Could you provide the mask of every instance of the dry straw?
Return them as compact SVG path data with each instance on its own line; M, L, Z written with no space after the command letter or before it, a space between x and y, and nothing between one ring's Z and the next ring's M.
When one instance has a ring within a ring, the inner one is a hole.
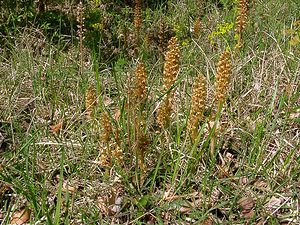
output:
M165 98L158 111L158 114L157 119L158 123L161 128L166 127L169 122L169 121L171 114L172 106L171 108L171 103L173 96L173 92L169 90L171 89L171 88L174 84L176 80L177 75L179 71L179 65L180 53L179 48L176 37L172 37L169 42L168 45L168 50L166 54L163 75L164 75L163 79L163 83L164 91L168 93Z
M196 138L198 133L198 127L199 123L202 118L205 107L205 102L207 93L206 88L206 81L204 76L203 75L199 75L195 80L194 82L192 98L191 102L192 102L190 114L188 122L188 130L193 141L195 141Z

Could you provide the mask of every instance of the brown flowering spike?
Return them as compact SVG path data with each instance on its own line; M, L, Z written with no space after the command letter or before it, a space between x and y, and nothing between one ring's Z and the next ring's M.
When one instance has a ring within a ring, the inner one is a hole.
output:
M139 30L141 26L142 22L141 11L141 0L135 0L134 18L134 25L137 30Z
M230 57L230 53L227 51L225 51L221 56L219 61L217 69L216 82L216 93L215 98L218 105L222 104L225 100L227 92L229 87L229 83L230 77L232 73L232 67Z
M171 100L171 96L169 95L168 94L160 106L158 110L157 118L157 122L160 127L161 128L162 128L166 127L169 122L171 115L172 109Z
M106 153L102 153L99 160L100 165L104 167L107 167L111 166L111 160Z
M176 37L172 37L169 42L168 45L168 50L165 57L164 72L163 70L164 78L164 85L165 91L169 90L175 82L179 68L179 63L180 55L179 48L177 43L177 39Z
M115 148L112 152L112 157L116 159L115 160L119 163L120 166L123 162L123 153L122 151L118 146L117 144Z
M238 37L238 42L236 46L238 48L240 48L242 45L242 33L246 26L248 16L249 6L249 0L241 0L239 1L238 14L236 20L236 27L235 29L237 33Z
M107 113L106 112L102 112L100 116L100 123L102 128L102 132L101 137L102 141L108 144L111 138L112 131L112 127L110 119Z
M177 39L176 37L172 37L169 42L168 45L168 50L166 54L164 68L163 75L164 75L163 79L164 91L168 91L174 84L179 70L179 63L180 55L179 48L177 43ZM157 116L158 123L161 128L166 127L169 122L171 114L172 108L171 103L173 95L173 92L169 92L160 107L158 111L158 118Z
M138 51L138 47L140 44L140 32L142 23L141 10L142 12L141 5L141 0L135 0L134 17L134 25L135 29L134 42L134 48L132 54L137 55Z
M206 81L203 75L199 75L196 79L194 83L192 98L192 104L189 118L188 123L188 130L190 134L192 139L195 140L197 136L198 126L199 122L202 118L205 107L206 93Z
M194 36L197 37L199 36L201 25L201 20L199 18L195 21L194 26Z
M248 12L249 4L248 0L240 0L239 2L238 13L236 21L236 31L239 33L241 33L245 28L248 15Z
M145 153L150 143L148 136L144 134L141 134L138 141L137 146L137 156L139 160L139 164L141 169L143 170L145 169L145 165L144 161L145 157Z
M135 73L135 83L133 97L133 101L135 105L143 102L146 100L147 88L146 84L147 80L147 75L144 64L143 63L139 63L136 68Z
M86 108L86 112L87 118L91 118L92 114L93 111L97 103L96 93L94 88L91 86L90 86L87 91L86 94L86 102L85 100Z
M84 7L82 1L80 1L77 8L77 18L76 18L78 23L77 28L78 28L77 32L79 41L79 49L80 65L79 72L81 76L83 73L83 48L84 30L84 18L85 20L83 13L84 15Z
M167 28L165 23L162 19L159 24L158 39L158 47L161 52L164 52L167 46L166 45L168 40L166 40L167 32Z

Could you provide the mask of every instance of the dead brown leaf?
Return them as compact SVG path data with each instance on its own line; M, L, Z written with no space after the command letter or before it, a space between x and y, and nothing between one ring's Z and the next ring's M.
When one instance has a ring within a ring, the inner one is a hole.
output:
M110 97L106 96L103 96L103 103L105 106L106 107L107 107L113 103L113 101Z
M60 129L61 130L63 126L63 121L60 122L54 125L50 125L50 130L51 128L52 133L56 134L59 133Z
M297 109L296 112L291 113L290 115L290 119L295 119L300 118L300 109Z
M74 193L77 191L77 187L76 189L73 185L72 187L70 184L69 185L67 181L64 181L62 187L62 191L65 192Z
M238 204L241 208L242 209L241 216L246 219L252 219L255 214L253 208L255 204L255 202L253 198L248 196L244 196L246 197L242 197L238 202Z
M121 209L122 197L118 196L117 190L113 189L104 194L103 194L97 197L97 202L98 208L99 208L101 213L107 216L111 216L116 214L116 213L120 212Z
M238 201L238 205L243 209L241 210L248 210L248 211L252 209L254 207L254 203L255 203L252 197L247 197L247 196L242 198Z
M23 209L14 213L10 222L11 224L16 225L21 225L27 222L28 220L29 222L31 211L28 209Z
M250 209L252 210L244 210L242 211L242 215L245 219L249 219L253 218L253 217L255 214L254 210Z
M240 176L239 183L241 185L247 185L245 184L249 183L249 179L245 176L241 177Z
M210 218L208 218L204 220L201 224L204 225L213 225L213 220Z
M119 120L121 113L120 109L116 109L115 113L114 113L113 117L115 120Z
M269 201L266 206L269 210L274 210L280 207L282 203L282 199L281 198L277 198L273 196Z

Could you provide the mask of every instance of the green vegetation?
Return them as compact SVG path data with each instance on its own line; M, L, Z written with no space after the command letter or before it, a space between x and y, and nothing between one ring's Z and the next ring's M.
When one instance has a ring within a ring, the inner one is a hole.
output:
M168 1L138 0L114 1L104 0L70 1L54 0L25 1L3 0L0 9L0 189L0 224L110 224L299 224L300 162L300 2L296 0L275 0L265 1L243 0L180 0Z

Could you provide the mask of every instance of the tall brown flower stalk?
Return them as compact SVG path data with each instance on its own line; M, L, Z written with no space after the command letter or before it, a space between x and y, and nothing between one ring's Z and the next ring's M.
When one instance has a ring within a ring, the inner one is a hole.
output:
M249 0L239 0L238 14L236 20L236 26L235 30L237 34L237 41L236 48L241 48L243 44L242 37L243 32L246 26L247 21L248 17L249 9Z
M199 123L203 116L203 114L205 107L205 102L207 93L206 88L206 81L204 76L203 75L199 75L195 80L194 82L192 98L191 103L191 108L188 122L187 127L190 135L193 142L196 140L198 133L198 129Z
M134 17L134 25L136 33L135 32L136 37L134 38L136 38L136 42L137 46L139 45L140 35L140 31L142 23L142 18L141 14L142 10L141 3L142 3L141 1L143 0L135 0Z
M80 1L77 7L77 18L76 18L78 23L77 28L78 28L77 33L79 41L79 55L80 65L79 72L81 76L83 73L83 49L84 31L84 18L85 20L83 13L84 15L84 7L82 1Z
M219 60L217 68L216 83L216 90L215 99L218 105L218 111L222 109L219 108L221 108L225 100L229 87L230 75L231 77L232 71L232 66L230 58L230 54L228 51L224 51L221 56Z
M143 63L139 63L136 68L135 73L134 89L133 94L133 104L137 106L140 104L144 103L145 99L146 101L147 87L147 75L144 64Z
M143 108L147 98L147 73L145 69L145 67L143 63L139 63L136 68L135 72L135 76L134 85L132 96L133 115L134 127L134 134L135 150L136 158L137 158L140 169L143 171L145 167L144 162L144 154L147 147L147 137L145 133L144 134L145 126L145 120L143 112Z
M211 151L211 155L213 156L215 152L215 144L216 130L224 103L226 99L227 94L229 87L229 83L232 72L232 66L230 58L230 54L228 51L224 51L221 56L218 63L217 70L216 81L216 85L215 100L217 105L217 109L214 127L213 130L210 146Z
M108 114L106 113L108 112L102 112L100 115L100 126L101 128L100 141L103 145L104 144L103 148L101 152L100 160L100 164L104 166L110 166L111 164L111 159L112 153L110 147L110 142L112 134L113 131L111 122Z
M173 92L171 88L174 84L176 80L177 75L179 71L179 64L180 54L178 45L176 37L172 37L169 42L168 45L168 50L165 57L165 61L163 75L163 85L164 91L168 93L165 97L163 102L160 107L158 111L157 120L160 127L162 128L166 127L169 122L172 110L171 103L173 96Z
M93 112L95 107L97 103L96 91L95 90L93 86L91 86L87 89L85 102L86 110L86 115L87 119L91 119L92 117Z
M167 28L165 22L161 19L159 23L158 38L158 47L161 53L164 53L167 46L167 44L166 46L168 40L167 37Z

